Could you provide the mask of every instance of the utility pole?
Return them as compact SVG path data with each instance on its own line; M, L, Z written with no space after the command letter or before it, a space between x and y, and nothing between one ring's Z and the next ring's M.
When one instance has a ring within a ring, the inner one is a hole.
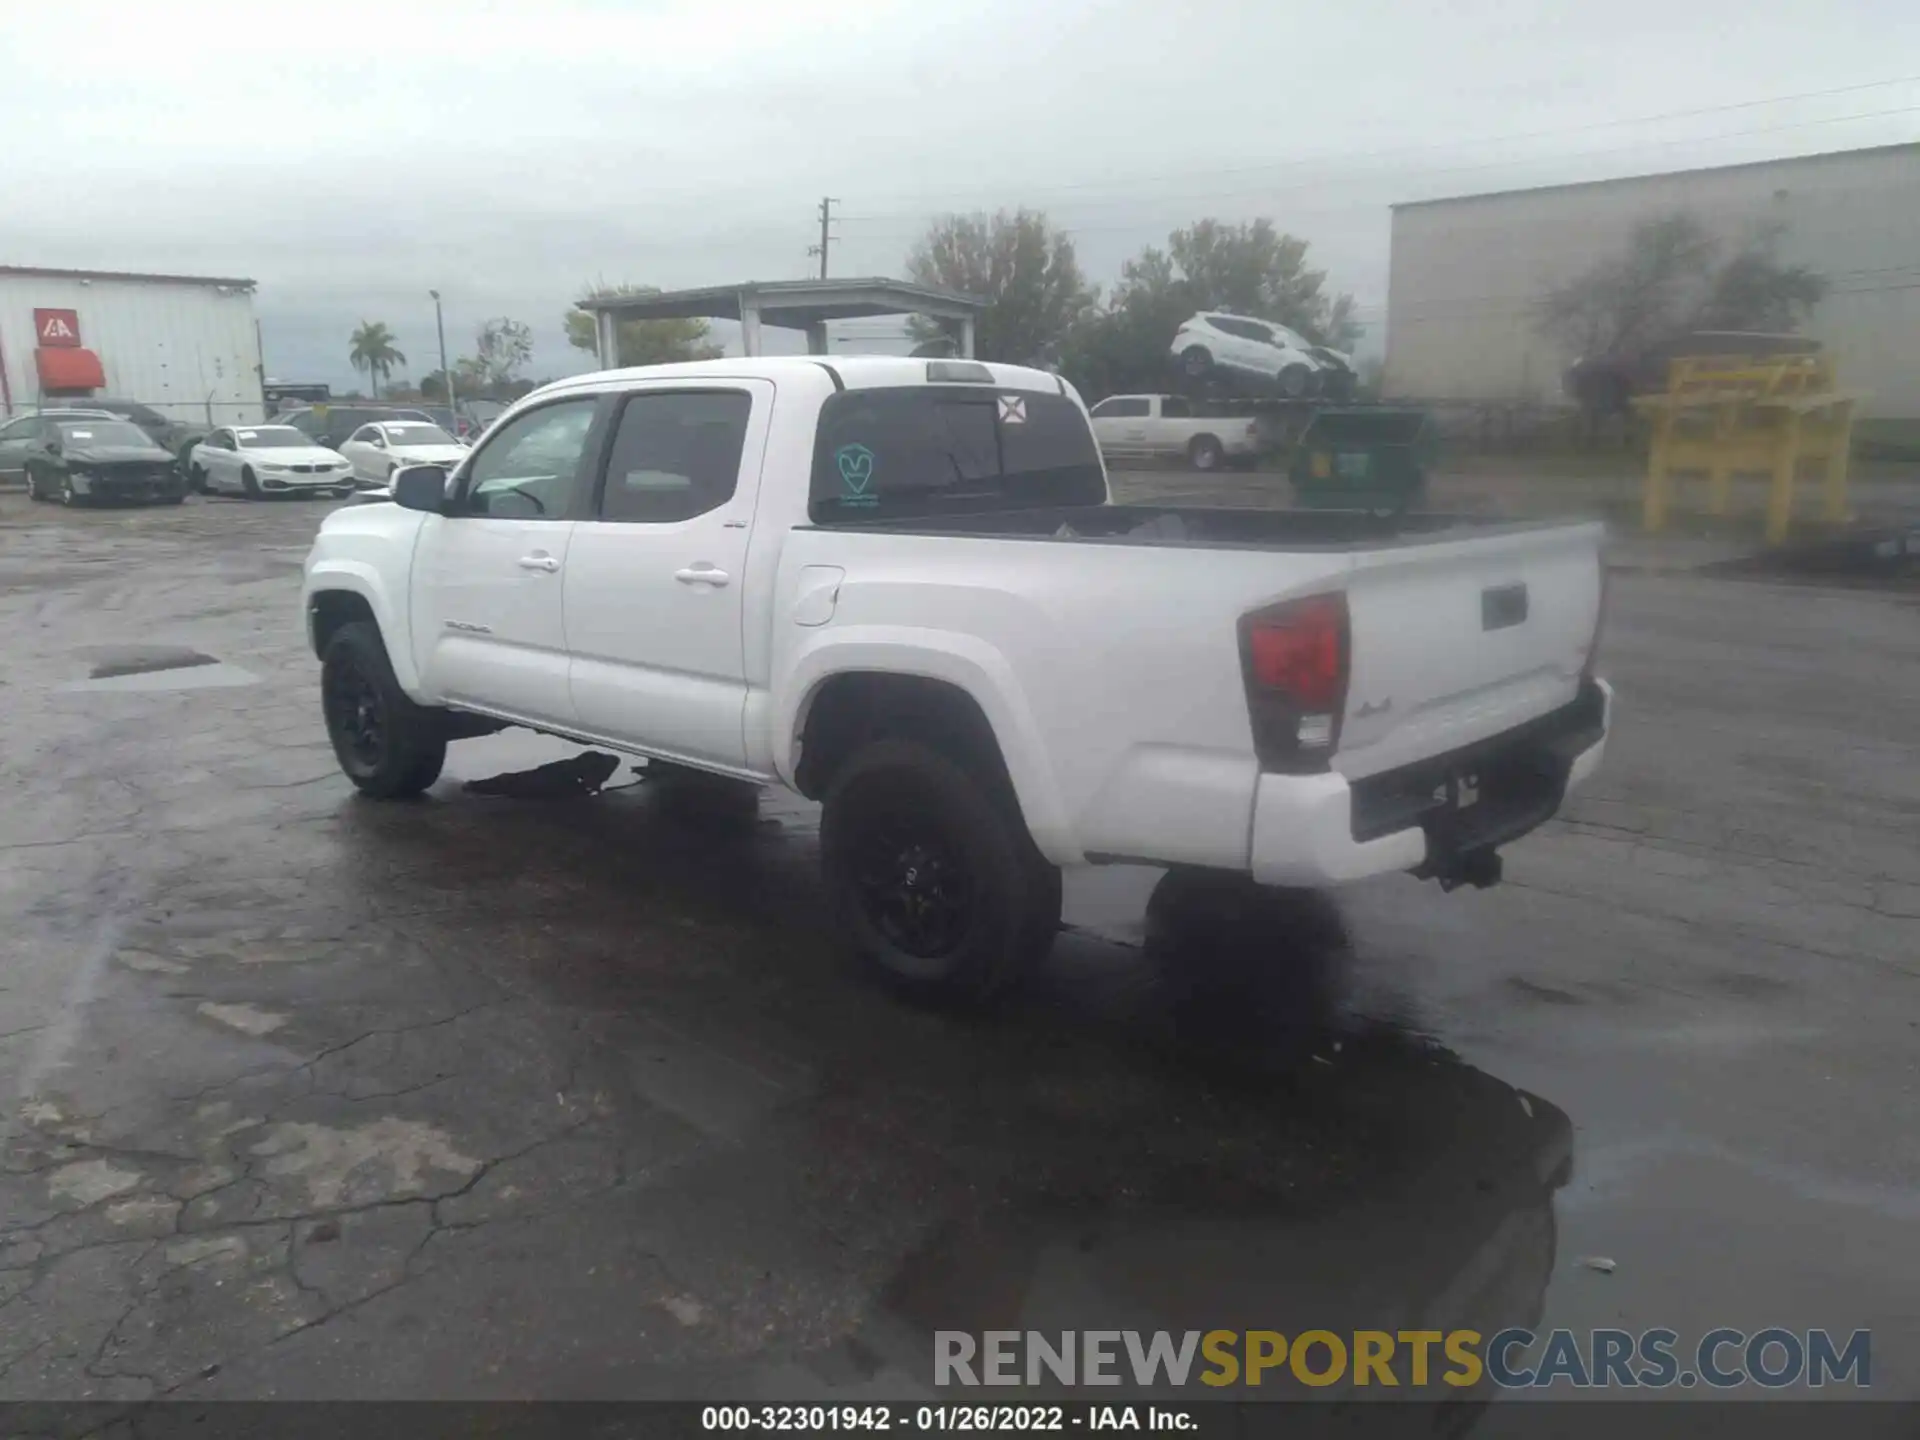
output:
M839 201L833 197L822 197L819 208L820 230L820 240L818 245L808 247L808 256L818 255L820 262L819 277L824 280L828 277L829 251L832 237L830 230L832 214L831 207Z
M261 394L262 415L271 420L264 392L266 380L264 362L264 352L260 321L256 316L254 322L256 336L256 375Z
M429 292L435 303L439 351L443 384L448 409L453 418L457 436L459 422L452 374L448 364L444 333L444 326L440 294L436 289Z

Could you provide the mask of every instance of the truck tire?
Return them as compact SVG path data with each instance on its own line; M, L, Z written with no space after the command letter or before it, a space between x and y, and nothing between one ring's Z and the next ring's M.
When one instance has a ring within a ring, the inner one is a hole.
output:
M1311 373L1305 364L1294 362L1283 367L1277 377L1278 388L1283 395L1289 398L1300 398L1308 393L1311 383Z
M1198 471L1211 472L1221 470L1225 461L1225 452L1220 442L1215 436L1203 434L1194 437L1188 446L1188 456L1191 467Z
M377 626L371 621L355 621L342 625L329 640L322 660L322 702L327 731L343 772L361 793L376 799L406 798L423 792L440 776L448 743L437 714L409 700L397 682Z
M963 1007L983 1006L1020 980L1044 956L1058 930L1061 900L1060 872L1037 853L1012 800L942 751L915 740L883 739L856 752L836 775L824 799L820 836L824 878L838 921L863 964L893 988L915 999Z

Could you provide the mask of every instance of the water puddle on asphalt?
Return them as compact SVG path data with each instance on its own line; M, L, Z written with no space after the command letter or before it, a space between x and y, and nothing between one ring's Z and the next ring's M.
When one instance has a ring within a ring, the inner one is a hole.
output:
M124 646L95 648L80 653L90 662L87 677L61 687L69 691L176 691L209 688L229 688L257 683L258 676L198 651L177 646Z
M1117 1074L1068 1040L1033 1046L1014 1077L977 1079L979 1108L1005 1116L987 1145L961 1120L927 1119L915 1138L941 1152L968 1138L969 1194L949 1200L898 1262L857 1342L881 1363L927 1384L937 1335L1007 1331L1013 1370L1024 1378L1033 1335L1089 1365L1080 1341L1122 1329L1171 1332L1174 1343L1209 1330L1347 1333L1375 1325L1439 1331L1537 1325L1558 1256L1554 1196L1572 1175L1573 1126L1558 1107L1475 1068L1441 1045L1352 1005L1351 947L1337 910L1324 895L1260 889L1225 878L1173 875L1154 888L1133 966L1065 937L1040 986L1069 1032L1089 1026L1127 1060ZM1414 1379L1405 1354L1396 1354L1397 1398L1460 1421L1491 1396L1488 1383L1442 1382L1440 1365ZM1239 1399L1263 1398L1238 1367L1211 1380ZM1118 1383L1152 1391L1116 1342ZM1103 928L1099 895L1084 895L1082 936Z

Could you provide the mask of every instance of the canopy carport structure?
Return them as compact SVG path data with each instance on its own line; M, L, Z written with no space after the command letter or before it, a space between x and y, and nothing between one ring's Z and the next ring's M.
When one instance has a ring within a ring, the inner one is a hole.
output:
M810 354L827 354L826 323L837 320L915 314L938 320L954 339L958 356L970 358L974 355L975 321L986 302L978 297L886 278L761 282L645 294L595 296L578 301L579 308L595 315L598 362L605 368L617 366L616 326L624 320L725 319L740 323L745 355L760 356L762 325L805 330Z

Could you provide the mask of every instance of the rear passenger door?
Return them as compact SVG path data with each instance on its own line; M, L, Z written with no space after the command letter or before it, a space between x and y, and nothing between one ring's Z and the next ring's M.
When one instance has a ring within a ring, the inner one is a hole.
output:
M1156 456L1185 455L1194 428L1188 423L1192 418L1191 407L1183 397L1165 396L1157 399L1155 403L1156 414L1147 425L1149 448Z
M590 513L576 527L565 573L564 605L573 703L583 732L640 750L728 768L745 768L743 602L746 556L774 390L770 381L741 380L635 388L621 397Z

